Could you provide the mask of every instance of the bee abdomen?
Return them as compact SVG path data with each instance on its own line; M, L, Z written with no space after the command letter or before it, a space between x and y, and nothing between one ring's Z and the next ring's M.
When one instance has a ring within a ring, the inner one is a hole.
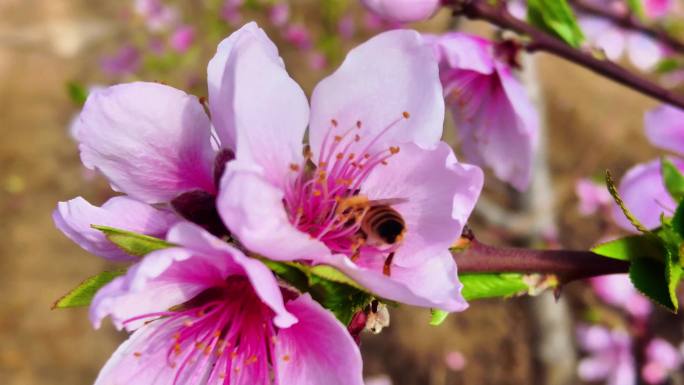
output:
M378 237L388 244L394 244L405 230L405 223L399 212L388 206L376 206L378 207L373 207L366 213L363 225L364 231L368 234L372 234Z

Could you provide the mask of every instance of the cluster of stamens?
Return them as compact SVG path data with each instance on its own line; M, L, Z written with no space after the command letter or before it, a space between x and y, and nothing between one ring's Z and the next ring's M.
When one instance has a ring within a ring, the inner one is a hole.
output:
M166 362L170 370L175 370L174 385L183 383L198 368L209 368L209 383L221 382L229 385L231 376L237 375L248 366L257 365L257 378L269 378L275 360L289 361L290 356L274 357L273 346L277 339L277 329L270 321L274 314L256 296L247 280L241 277L228 279L223 287L213 289L201 294L193 300L179 309L142 315L125 321L125 324L142 320L161 324L157 325L154 334L150 335L147 344L151 349L162 347L166 349ZM154 354L153 349L133 352L134 357L140 358L147 354Z
M365 239L360 234L362 219L369 209L368 200L359 195L362 184L377 167L387 165L389 159L400 151L399 146L390 146L379 150L373 147L383 136L402 121L411 117L407 111L367 141L362 143L361 130L364 124L360 121L346 128L339 127L337 120L331 119L329 129L324 137L315 162L311 151L308 147L304 153L304 164L291 164L290 169L295 175L292 182L286 190L284 201L293 225L300 230L325 243L332 251L352 256L365 244Z

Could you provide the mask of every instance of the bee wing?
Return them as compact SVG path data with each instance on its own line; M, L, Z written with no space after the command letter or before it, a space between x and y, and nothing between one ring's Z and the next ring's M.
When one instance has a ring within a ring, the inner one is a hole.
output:
M383 205L390 206L398 204L405 203L409 201L408 198L387 198L389 199L384 199L370 200L369 203L372 206L381 206Z

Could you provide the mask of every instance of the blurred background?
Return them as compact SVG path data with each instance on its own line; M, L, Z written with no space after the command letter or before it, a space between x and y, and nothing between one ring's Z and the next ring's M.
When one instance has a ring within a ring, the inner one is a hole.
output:
M83 168L68 128L89 88L136 80L160 81L198 95L206 95L206 65L218 42L246 21L257 20L279 47L289 72L309 94L315 84L336 67L349 49L384 29L397 27L367 14L356 1L292 1L288 3L203 0L163 2L163 10L145 9L140 1L108 0L0 0L0 382L4 385L55 384L92 384L100 368L125 336L106 324L99 332L92 329L85 309L51 310L53 302L84 279L106 267L104 262L86 253L55 229L50 216L57 202L81 195L97 206L113 194L104 179ZM539 158L541 179L526 194L519 194L488 176L486 199L478 206L471 223L478 237L492 244L586 249L597 242L611 225L600 213L586 216L578 212L577 180L598 175L608 168L618 177L634 164L654 158L660 153L648 143L643 133L643 113L658 104L648 98L553 57L542 55L524 60L526 81L546 119L546 155ZM624 310L603 304L587 283L577 282L564 289L558 304L548 292L535 297L474 301L466 312L451 315L441 327L430 326L428 311L404 307L391 310L391 326L376 336L365 335L361 342L369 384L578 384L577 363L585 355L575 337L577 325L590 322L630 329ZM677 348L683 337L682 318L655 308L648 318L649 328ZM484 24L452 21L448 11L443 11L430 21L410 26L421 31L435 33L454 28L491 36L493 31ZM683 383L677 367L665 382ZM453 130L447 118L447 138L453 141Z

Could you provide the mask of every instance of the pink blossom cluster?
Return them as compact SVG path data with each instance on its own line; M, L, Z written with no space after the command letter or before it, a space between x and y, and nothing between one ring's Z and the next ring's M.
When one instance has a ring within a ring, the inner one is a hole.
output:
M582 325L577 328L577 336L580 348L586 352L587 356L581 359L578 368L578 375L582 380L592 382L601 381L608 385L635 385L639 383L645 383L651 385L659 385L666 384L674 372L680 369L683 362L683 357L681 352L669 342L664 339L657 337L637 342L627 331L619 328L612 329L598 325ZM640 367L637 363L636 355L643 357L643 361Z
M477 166L460 162L442 138L446 99L457 123L467 159L493 168L497 176L522 189L529 183L529 164L536 140L536 115L514 74L511 63L492 42L468 35L423 36L409 29L384 32L351 50L339 68L316 86L309 100L288 73L275 45L255 23L248 23L221 42L207 68L208 100L159 83L137 82L93 90L73 128L84 166L102 173L119 194L98 208L81 197L60 203L52 216L58 228L81 247L114 263L129 263L128 271L99 290L90 305L90 319L97 328L108 316L116 327L132 333L101 371L95 384L362 384L362 363L355 337L327 308L272 273L263 260L294 262L308 266L327 265L343 273L375 298L451 312L467 309L450 247L459 237L483 187L483 171ZM138 257L121 250L92 225L106 226L164 239L172 246ZM363 218L377 204L390 209L381 230L369 231ZM495 151L507 151L509 157L489 157Z

